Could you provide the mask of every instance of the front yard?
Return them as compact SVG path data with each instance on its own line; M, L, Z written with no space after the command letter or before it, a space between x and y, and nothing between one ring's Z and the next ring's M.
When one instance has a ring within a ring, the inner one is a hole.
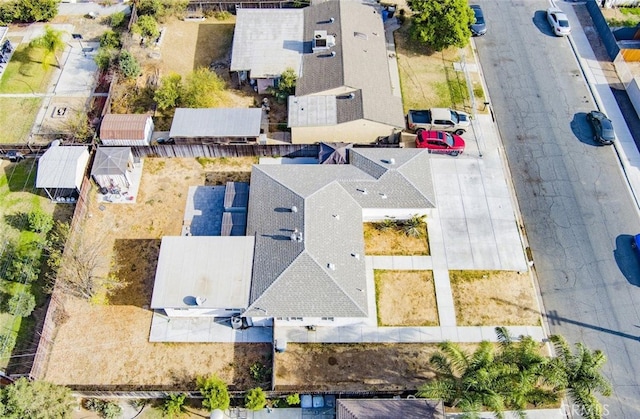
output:
M378 326L437 326L439 323L433 275L432 271L404 271L376 270L374 273L378 322Z

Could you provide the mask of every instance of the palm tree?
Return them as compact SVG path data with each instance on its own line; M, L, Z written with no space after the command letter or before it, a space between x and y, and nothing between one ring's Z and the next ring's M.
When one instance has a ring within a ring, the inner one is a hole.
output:
M420 387L418 393L420 397L443 399L449 406L461 408L467 418L476 418L481 408L485 406L491 409L498 418L502 418L505 406L504 397L496 390L498 379L505 372L502 364L495 362L494 345L485 341L480 343L479 347L471 354L466 353L458 344L450 342L443 342L438 345L440 351L431 356L430 361L437 375L435 380Z
M46 25L44 29L44 34L39 37L32 40L29 45L35 48L39 48L44 50L43 66L48 66L50 57L53 56L56 62L57 67L60 68L60 63L57 56L57 53L65 48L65 43L63 39L64 31L57 30L48 25Z
M564 375L563 378L569 395L580 408L582 416L586 419L600 419L603 412L602 406L595 396L596 392L604 396L610 396L612 392L611 384L601 373L601 369L607 358L601 350L590 351L583 343L575 343L576 353L574 354L564 338L554 334L550 339L554 344L557 357L552 362L552 367Z

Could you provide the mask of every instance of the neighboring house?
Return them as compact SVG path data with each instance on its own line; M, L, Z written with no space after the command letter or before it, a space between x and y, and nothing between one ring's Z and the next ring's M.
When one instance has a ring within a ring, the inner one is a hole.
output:
M112 190L116 189L121 192L127 191L131 185L130 175L133 168L134 161L133 156L129 147L98 147L94 157L94 160L91 171L91 176L100 188L105 188L108 190Z
M388 54L382 17L376 5L366 5L359 2L330 0L297 10L257 10L238 13L234 35L231 71L238 71L241 79L248 78L256 84L259 92L265 91L262 87L277 83L278 76L288 68L293 68L298 75L295 96L290 96L288 103L288 125L291 129L292 143L314 143L325 140L358 143L373 143L378 137L390 135L405 126L401 97L393 94ZM303 23L300 29L301 13Z
M254 165L252 172L247 217L246 237L163 237L151 308L166 310L168 315L218 316L239 314L255 325L330 325L335 326L365 322L370 314L364 252L363 222L390 218L403 219L427 213L434 205L434 194L427 151L411 149L353 149L349 151L350 164L324 165Z
M233 143L255 143L263 132L262 126L263 112L262 108L206 108L202 109L178 108L175 112L169 135L177 144L202 143L226 144Z
M437 419L445 419L443 402L433 400L415 399L337 399L336 419L359 419L404 418Z
M50 199L59 202L68 202L73 203L77 200L83 181L83 177L88 165L90 155L86 146L58 146L51 146L38 160L38 164L36 182L36 188L44 189Z
M106 114L103 118L100 127L100 140L102 144L113 146L140 146L149 145L154 128L154 124L151 116L144 114Z

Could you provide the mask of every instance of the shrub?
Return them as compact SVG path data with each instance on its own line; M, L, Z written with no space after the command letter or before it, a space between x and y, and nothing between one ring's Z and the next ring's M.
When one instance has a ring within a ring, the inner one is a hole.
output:
M120 27L124 24L126 16L124 12L118 12L111 15L110 15L109 19L109 23L111 27L115 29Z
M149 15L142 15L137 21L132 28L133 32L140 34L143 38L147 38L154 39L158 37L160 33L160 29L156 20L153 16Z
M296 406L300 404L300 397L298 393L294 393L296 394L292 394L286 397L286 401L287 405L292 406Z
M118 65L121 72L126 78L134 78L138 77L141 73L141 69L139 63L132 54L127 51L123 51L120 55L118 61Z
M100 70L105 71L111 67L115 60L116 55L116 51L112 49L108 48L100 48L97 53L94 57L94 61Z
M105 48L113 48L117 49L121 47L120 35L116 32L112 30L106 30L100 37L100 47Z
M230 398L226 383L216 376L215 375L208 377L198 377L196 383L198 389L203 397L202 406L210 410L218 409L225 410L230 406Z
M14 21L29 22L36 22L49 21L57 15L59 0L21 0L12 3L16 6L14 6Z
M185 411L184 405L186 397L186 394L171 394L164 400L163 409L163 415L171 417L178 417L184 413Z
M34 309L36 305L35 296L31 293L27 291L23 291L23 292L13 295L9 300L7 304L9 313L16 316L22 317L26 317L30 316Z
M46 235L52 228L54 223L53 216L44 212L40 211L32 211L27 215L28 225L30 230L37 233L41 233Z
M253 379L258 382L262 382L266 380L269 373L269 372L268 368L261 363L260 362L256 362L251 365L250 370L250 374Z
M84 407L88 410L97 412L101 417L108 419L114 419L120 417L122 414L122 408L116 403L111 401L96 399L87 399L84 403Z
M245 406L247 409L255 411L263 409L267 403L266 396L262 388L257 387L249 390L245 396Z
M407 236L416 237L423 237L425 234L426 223L425 222L425 215L420 216L418 215L414 215L409 219L402 223L402 228L404 232Z

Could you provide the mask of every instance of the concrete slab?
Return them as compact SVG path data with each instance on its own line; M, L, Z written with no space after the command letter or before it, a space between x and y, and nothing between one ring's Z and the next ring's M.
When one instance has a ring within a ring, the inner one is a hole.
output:
M410 269L417 270L429 270L433 269L432 257L430 256L412 256L411 259L412 264L412 268Z
M392 265L394 270L411 270L413 269L412 258L411 256L392 256Z

